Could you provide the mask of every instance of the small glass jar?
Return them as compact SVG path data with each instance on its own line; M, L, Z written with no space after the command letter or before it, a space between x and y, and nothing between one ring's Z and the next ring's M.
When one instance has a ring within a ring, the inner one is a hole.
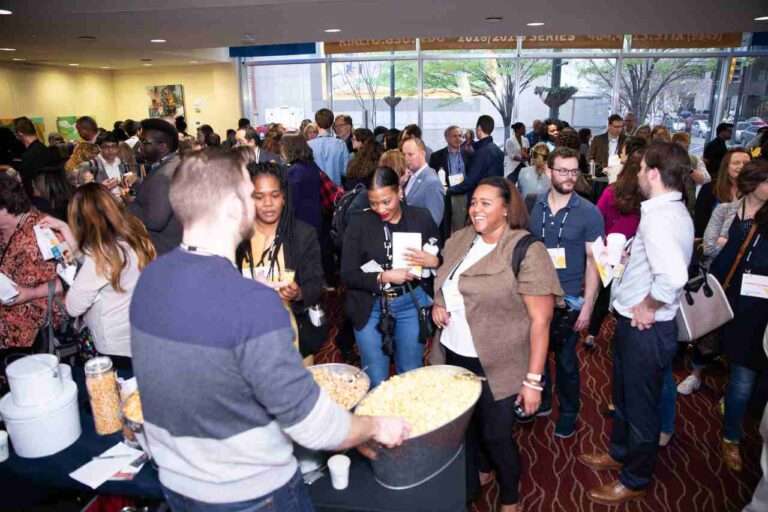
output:
M119 388L115 371L111 358L103 356L91 359L85 365L86 385L88 392L97 434L102 435L112 434L121 430L123 426Z

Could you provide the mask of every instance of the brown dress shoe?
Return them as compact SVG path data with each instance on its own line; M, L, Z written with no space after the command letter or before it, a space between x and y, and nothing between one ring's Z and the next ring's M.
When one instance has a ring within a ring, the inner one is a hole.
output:
M622 464L614 459L607 453L596 453L592 454L582 454L578 456L578 460L583 464L597 471L604 470L618 470L622 468Z
M722 454L725 465L731 470L735 472L740 472L743 468L742 458L741 457L739 448L739 444L727 442L724 439L721 444L722 448Z
M588 498L594 502L606 505L617 505L622 504L628 501L641 498L645 496L646 490L633 490L626 487L618 480L608 484L591 489L588 493Z

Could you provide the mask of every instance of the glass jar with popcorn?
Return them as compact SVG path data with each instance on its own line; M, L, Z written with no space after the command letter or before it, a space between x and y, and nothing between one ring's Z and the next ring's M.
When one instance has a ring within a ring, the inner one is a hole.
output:
M86 386L89 396L96 432L100 435L112 434L121 430L123 425L121 410L121 404L117 379L112 360L108 357L97 357L88 361L85 365Z

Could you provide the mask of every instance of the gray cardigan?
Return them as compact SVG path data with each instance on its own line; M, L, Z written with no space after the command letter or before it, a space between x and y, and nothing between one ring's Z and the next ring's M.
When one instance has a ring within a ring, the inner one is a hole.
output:
M727 238L732 223L744 200L740 199L732 202L719 204L713 212L705 230L703 237L703 245L704 263L707 267L717 256L722 248L717 245L717 240L721 237Z

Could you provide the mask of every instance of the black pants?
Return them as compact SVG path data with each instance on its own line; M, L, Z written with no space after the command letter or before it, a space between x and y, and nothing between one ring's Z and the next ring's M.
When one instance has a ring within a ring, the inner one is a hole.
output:
M595 303L590 323L588 330L588 334L595 337L599 334L600 329L605 318L609 312L610 305L611 283L608 287L604 287L600 283L599 293Z
M476 407L467 433L466 450L468 489L467 496L473 496L473 490L478 487L478 470L483 467L483 458L487 457L491 465L496 471L500 489L500 498L503 505L516 504L519 499L519 483L521 467L518 448L512 433L515 423L514 408L515 396L495 401L487 381L483 381L481 395ZM481 376L485 375L478 358L468 358L455 353L446 348L446 363L465 368Z
M656 460L661 421L659 408L664 372L671 363L677 348L677 327L675 321L657 322L649 329L641 331L631 326L631 320L618 314L613 355L613 400L615 407L610 447L610 455L624 464L618 479L629 489L643 489L650 484Z

